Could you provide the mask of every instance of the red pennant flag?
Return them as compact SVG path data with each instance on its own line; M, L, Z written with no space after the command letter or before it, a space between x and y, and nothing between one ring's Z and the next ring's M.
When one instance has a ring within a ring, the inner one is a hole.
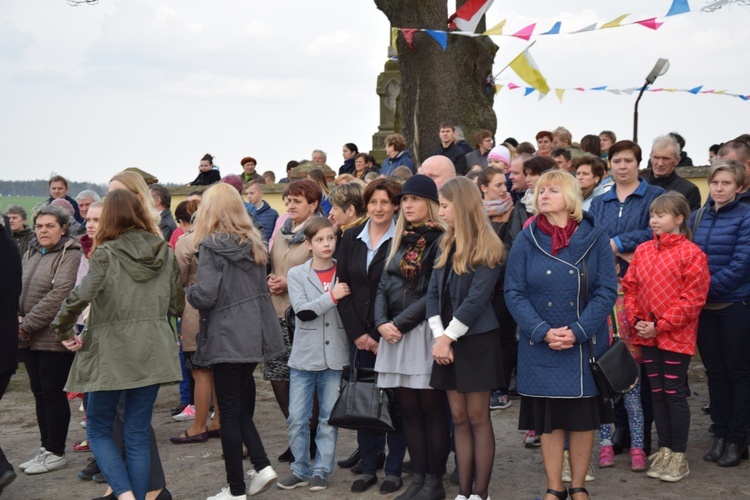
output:
M575 87L575 90L582 91L582 92L585 91L585 88L581 87L577 87L576 89Z
M414 52L416 51L413 45L413 40L415 33L419 31L418 29L401 28L402 34L409 48Z
M664 24L665 23L659 22L655 19L657 18L650 18L645 20L637 21L635 23L651 29L654 30L658 30L660 26Z
M533 34L534 28L535 30L536 23L534 23L520 30L512 35L512 36L520 38L525 40L528 41Z

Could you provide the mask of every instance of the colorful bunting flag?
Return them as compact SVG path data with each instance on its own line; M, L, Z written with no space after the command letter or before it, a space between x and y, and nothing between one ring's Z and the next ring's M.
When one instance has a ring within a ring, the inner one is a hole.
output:
M638 24L653 30L659 30L657 29L665 23L659 22L655 19L657 18L649 18L649 19L638 21L634 24Z
M597 23L595 23L590 25L573 32L574 33L576 34L579 33L587 32L595 30L597 26Z
M704 86L700 86L689 89L665 88L653 88L645 87L648 92L682 92L694 94L706 94L721 95L740 98L744 101L750 101L750 95L729 93L727 90L700 90ZM607 88L607 86L600 86L587 89L583 87L565 88L555 88L554 92L561 104L565 93L570 90L576 90L582 92L589 90L591 91L598 90L598 91L605 90L610 93L616 95L620 95L625 94L630 95L641 88L613 89ZM539 91L539 100L543 99L547 94L539 89L532 86L523 87L518 85L511 81L506 85L495 85L498 92L504 87L508 90L524 89L524 96L528 96L535 91Z
M602 29L606 29L610 28L621 27L622 25L620 24L624 19L630 15L631 14L624 14L609 22L604 24L599 28Z
M565 89L555 89L555 92L557 97L560 102L561 104L563 100L563 96L565 92Z
M529 94L533 93L535 89L532 87L526 87L524 96L528 96Z
M512 36L523 39L527 41L528 41L533 34L534 29L536 25L536 23L534 23L518 31L512 35Z
M543 35L555 35L560 34L561 25L561 21L557 21L550 30L544 33L541 34Z
M668 12L665 17L668 17L689 12L690 12L690 8L687 0L674 0Z
M418 29L406 28L402 28L401 31L405 41L406 41L408 47L414 52L416 51L413 45L413 39L416 32L421 31Z
M467 32L474 33L480 21L492 4L494 0L469 0L463 4L449 20L460 30Z
M505 25L507 21L507 19L505 19L492 28L483 33L483 35L502 35L503 33L503 28Z
M701 85L688 90L688 92L692 93L693 94L697 94L702 90L703 86Z
M522 79L532 87L545 94L549 92L550 88L527 48L512 60L508 66Z
M432 30L427 29L426 32L429 36L430 35L442 48L444 52L447 48L448 35L445 31Z

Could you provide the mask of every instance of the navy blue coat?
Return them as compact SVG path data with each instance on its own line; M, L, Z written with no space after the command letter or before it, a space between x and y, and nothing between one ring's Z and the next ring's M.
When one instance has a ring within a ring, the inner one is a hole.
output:
M407 166L413 173L417 173L410 153L408 149L405 149L394 158L388 157L383 161L380 173L386 177L390 177L395 169L401 166Z
M593 216L596 226L602 228L617 245L621 253L634 252L638 245L653 238L653 233L650 227L650 206L654 199L667 191L659 187L649 185L644 179L639 177L640 184L632 194L622 203L618 199L615 186L604 194L593 199L589 213ZM624 260L620 259L620 266L622 276L626 272L628 265Z
M595 396L598 392L589 367L589 338L595 343L595 354L600 355L608 346L608 333L606 320L617 298L617 282L614 259L607 234L600 227L595 227L589 214L585 216L570 240L570 245L554 256L550 253L551 237L541 232L534 221L519 235L511 249L506 267L505 296L508 308L519 326L520 334L518 349L518 393L529 396L570 398ZM569 327L575 334L577 341L573 348L553 351L543 340L550 328ZM585 306L582 287L584 258L588 269L588 301Z
M716 210L714 200L709 199L699 225L693 236L693 242L699 246L703 252L707 254L711 280L707 302L738 302L750 299L750 206L738 199ZM690 226L692 228L697 212L691 215Z
M255 220L262 225L265 239L266 242L270 241L271 236L272 237L276 222L279 216L278 212L274 209L264 200L260 209L256 208L255 216Z

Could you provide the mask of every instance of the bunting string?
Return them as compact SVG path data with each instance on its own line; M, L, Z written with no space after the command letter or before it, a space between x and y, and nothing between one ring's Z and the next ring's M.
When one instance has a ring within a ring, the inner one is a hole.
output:
M750 94L739 94L730 92L726 90L710 89L704 89L704 85L700 85L692 88L657 88L650 86L646 86L645 92L650 92L687 93L695 95L708 94L725 96L738 98L744 101L750 101ZM590 87L554 88L554 92L558 99L562 103L565 92L605 92L616 95L631 95L635 92L640 92L642 87L635 87L620 89L605 86ZM524 92L524 97L537 92L540 100L547 95L547 93L533 87L518 84L511 82L506 84L496 84L495 89L497 93L504 90L511 91L519 90Z

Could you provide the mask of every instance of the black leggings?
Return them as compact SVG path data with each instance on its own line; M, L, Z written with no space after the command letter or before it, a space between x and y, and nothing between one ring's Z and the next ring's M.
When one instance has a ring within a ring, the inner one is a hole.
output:
M403 413L402 423L404 436L413 468L415 473L444 474L446 461L449 453L449 427L445 409L445 395L444 391L429 389L396 388L395 392Z
M649 346L642 346L643 362L651 387L654 420L657 428L658 444L660 448L665 447L670 449L674 452L684 453L686 451L690 424L690 412L685 392L687 373L691 356L687 354L676 353Z
M248 448L251 462L257 472L270 465L259 435L253 421L256 395L256 388L253 376L257 363L222 363L212 365L218 403L221 410L221 442L224 455L226 473L231 494L237 496L246 494L242 456L242 443Z

